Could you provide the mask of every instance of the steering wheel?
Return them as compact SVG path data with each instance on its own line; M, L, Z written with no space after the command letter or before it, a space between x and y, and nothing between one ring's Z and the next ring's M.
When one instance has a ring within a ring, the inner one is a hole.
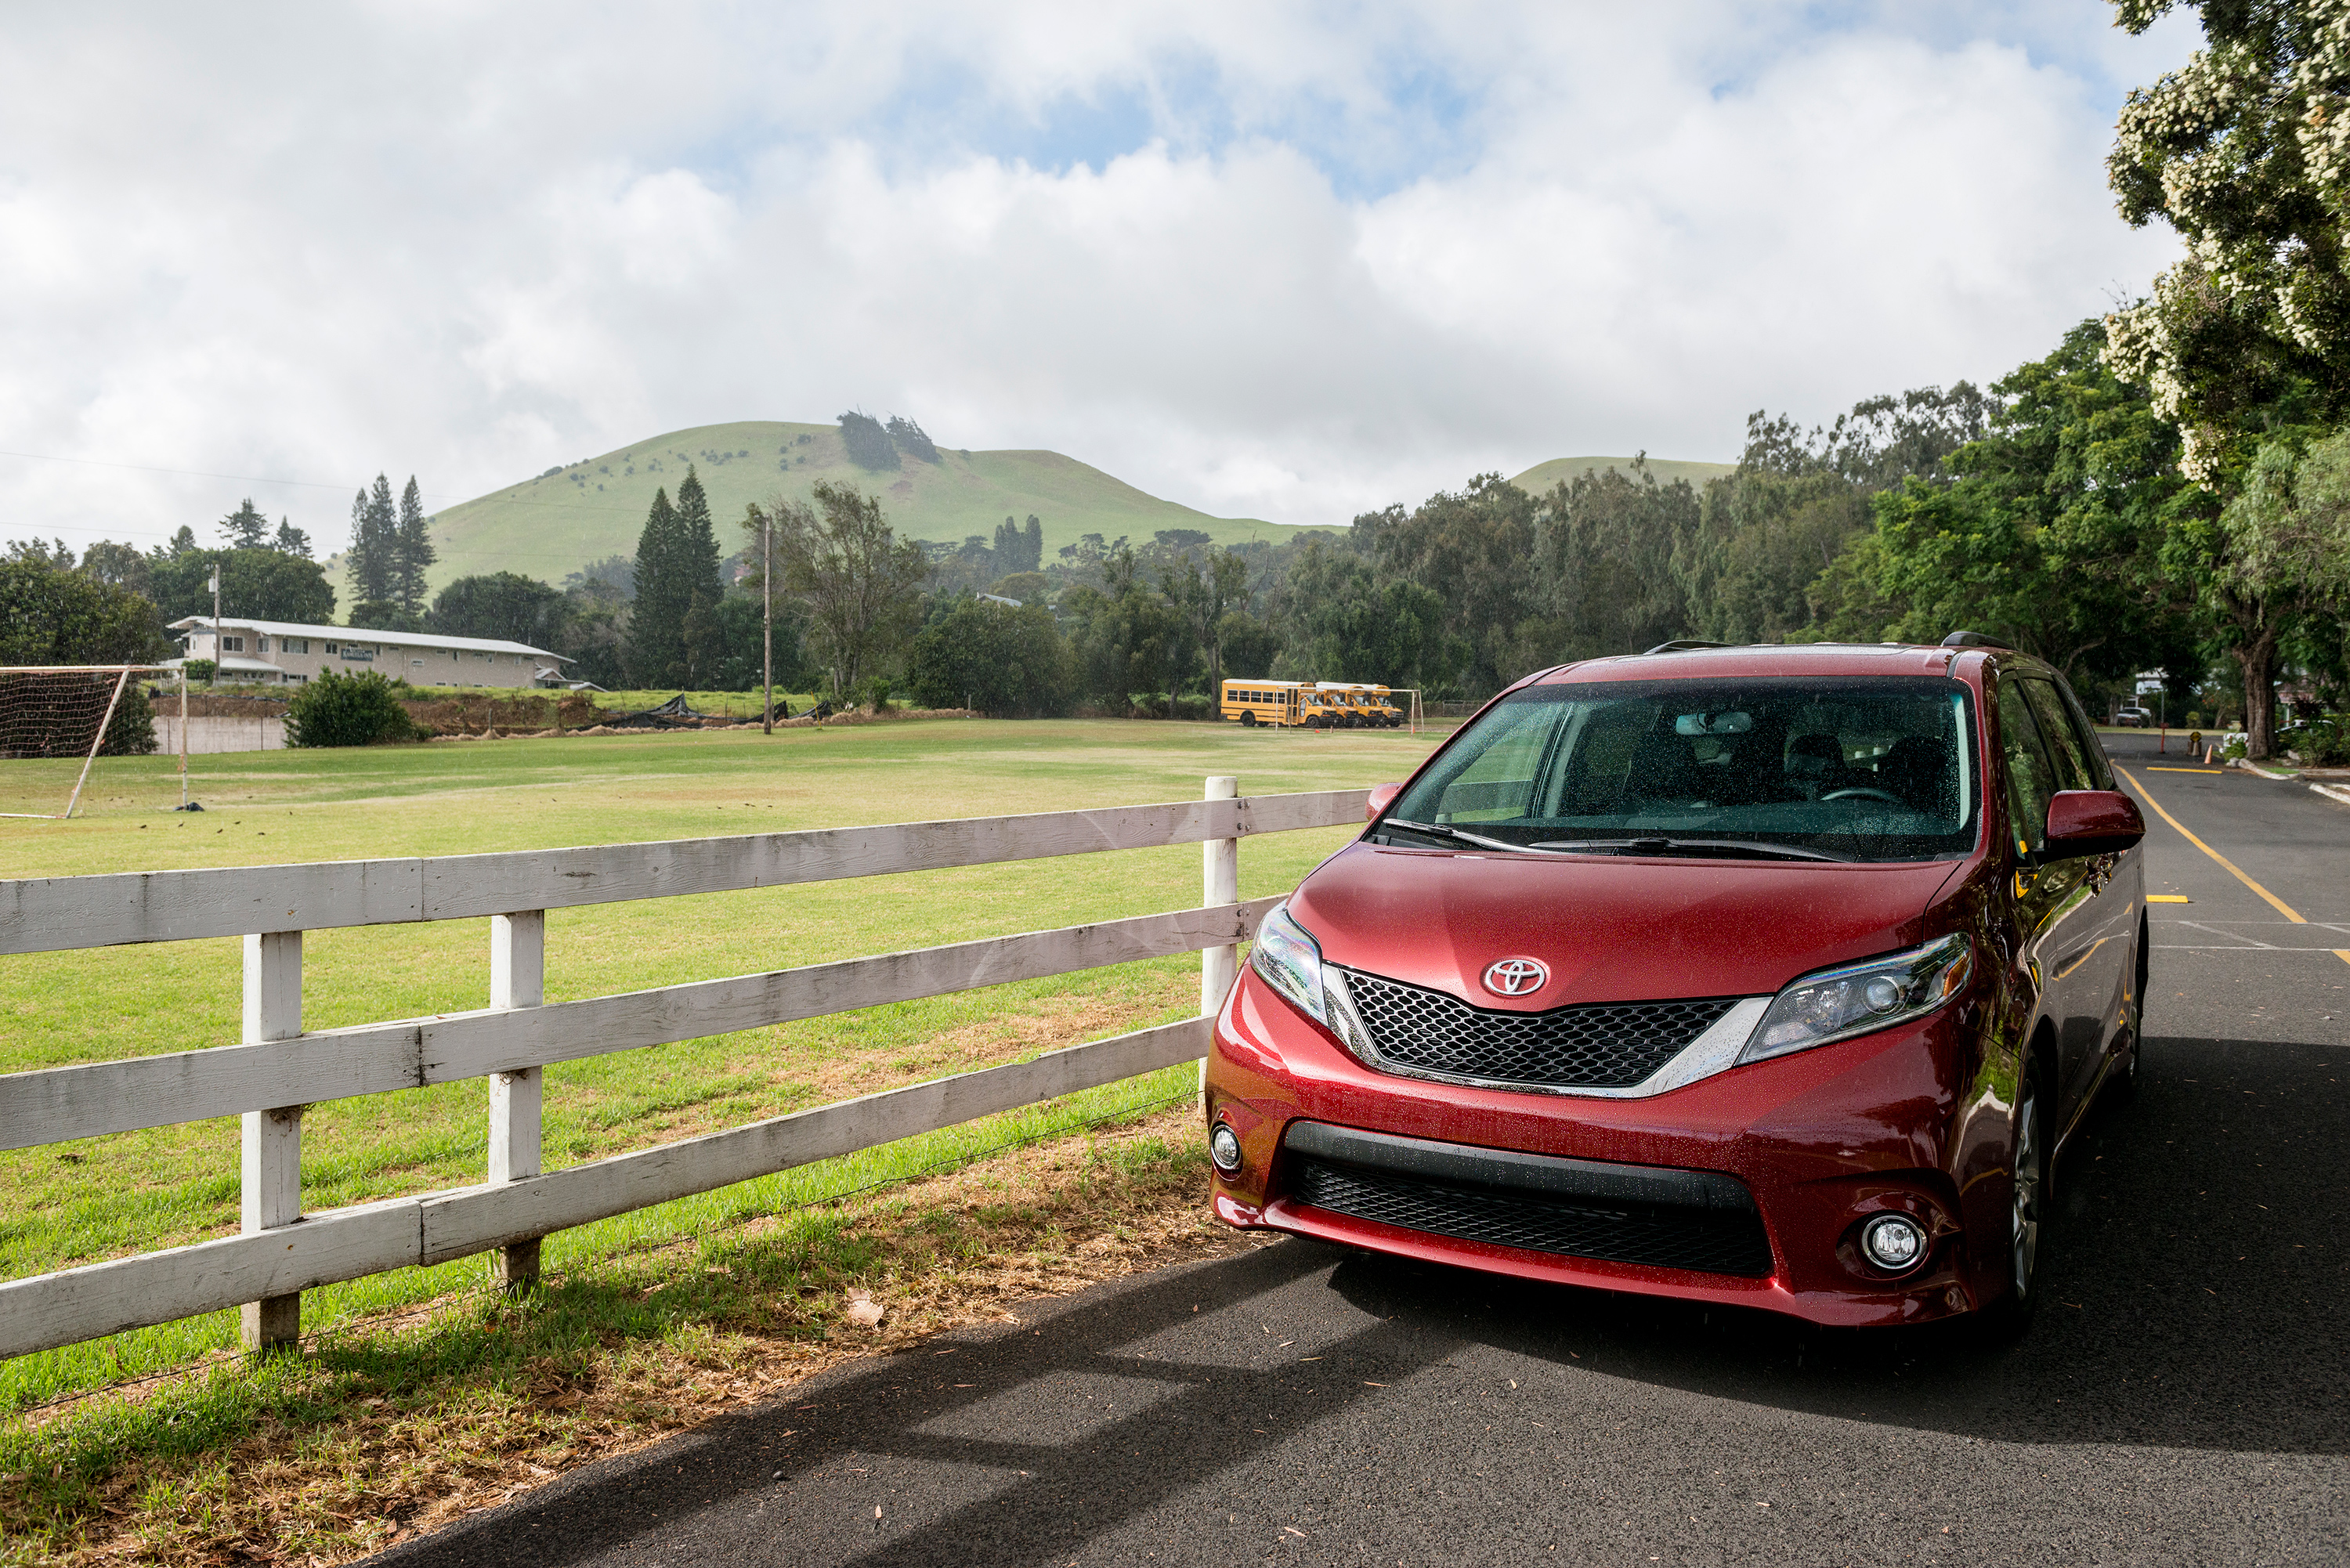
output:
M1905 807L1908 803L1891 792L1872 786L1855 786L1831 792L1819 797L1823 801L1858 797L1879 800Z

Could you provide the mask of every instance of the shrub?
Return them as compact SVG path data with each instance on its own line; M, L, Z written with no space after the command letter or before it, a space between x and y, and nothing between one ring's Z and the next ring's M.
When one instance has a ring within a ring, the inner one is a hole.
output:
M285 723L286 744L296 747L356 746L422 738L422 734L399 702L390 681L375 670L346 675L328 670L307 683L291 700Z
M215 661L208 659L190 659L185 661L183 668L184 678L191 682L211 683L218 670Z
M1216 703L1204 693L1186 693L1173 700L1173 717L1179 720L1201 721L1216 717Z
M2199 710L2190 710L2185 716L2183 726L2190 730L2199 730L2203 723L2203 717Z
M876 715L887 711L891 693L891 683L886 677L875 676L864 682L863 701Z

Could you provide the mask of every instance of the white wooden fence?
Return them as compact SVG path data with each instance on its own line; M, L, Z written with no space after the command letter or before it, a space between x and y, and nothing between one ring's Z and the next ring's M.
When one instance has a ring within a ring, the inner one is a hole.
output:
M1211 1016L1234 976L1237 947L1275 899L1237 899L1237 841L1249 835L1361 822L1366 790L1239 798L1234 779L1211 777L1202 802L545 851L0 881L0 955L237 935L244 937L243 1044L0 1075L0 1148L17 1148L233 1114L243 1116L241 1234L0 1283L0 1358L241 1304L248 1346L280 1346L296 1339L300 1290L491 1251L498 1275L516 1285L536 1275L538 1240L551 1232L1149 1072L1205 1054ZM553 1171L540 1170L539 1109L546 1064L1195 950L1203 953L1200 1017ZM546 909L1192 842L1203 844L1202 908L546 1005L541 1001ZM484 1183L309 1214L299 1211L302 1107L315 1102L483 1076L492 1081ZM305 929L486 917L491 919L491 1005L479 1011L306 1033L301 1026L301 950Z

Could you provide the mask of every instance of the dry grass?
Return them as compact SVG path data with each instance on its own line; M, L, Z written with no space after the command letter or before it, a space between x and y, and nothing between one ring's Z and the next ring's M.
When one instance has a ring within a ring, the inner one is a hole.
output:
M254 1366L232 1359L19 1418L0 1486L1 1558L22 1563L335 1563L361 1555L508 1499L580 1463L630 1450L728 1409L784 1394L795 1381L847 1359L895 1351L947 1329L1014 1316L1024 1302L1185 1257L1251 1246L1207 1220L1193 1108L1186 1102L1115 1127L1027 1147L827 1210L763 1217L728 1231L551 1278L536 1296L515 1302L484 1289L345 1327L294 1355ZM857 1327L847 1313L859 1293L883 1309L878 1328Z

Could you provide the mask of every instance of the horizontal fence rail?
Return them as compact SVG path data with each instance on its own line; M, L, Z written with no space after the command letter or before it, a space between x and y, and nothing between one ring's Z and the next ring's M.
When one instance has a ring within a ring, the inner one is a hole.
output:
M322 1284L488 1251L510 1285L535 1278L539 1239L563 1230L1140 1075L1202 1056L1238 949L1276 898L1238 899L1236 840L1253 834L1360 823L1366 790L1243 798L1231 778L1211 778L1202 802L536 852L0 881L0 954L231 936L245 938L244 1044L0 1075L0 1148L17 1148L230 1115L244 1116L244 1233L0 1283L0 1358L242 1304L252 1348L290 1344L298 1329L298 1292ZM1180 1022L541 1174L538 1144L540 1068L561 1062L1188 951L1202 952L1201 1014ZM1203 844L1203 907L541 1006L545 909L1195 842ZM494 1085L487 1183L305 1215L299 1212L299 1116L307 1104L480 1077ZM491 1008L306 1033L300 1027L300 933L307 929L493 916Z
M0 955L139 943L476 917L1217 840L1359 820L1365 791L1342 791L737 836L429 858L405 858L0 881Z

